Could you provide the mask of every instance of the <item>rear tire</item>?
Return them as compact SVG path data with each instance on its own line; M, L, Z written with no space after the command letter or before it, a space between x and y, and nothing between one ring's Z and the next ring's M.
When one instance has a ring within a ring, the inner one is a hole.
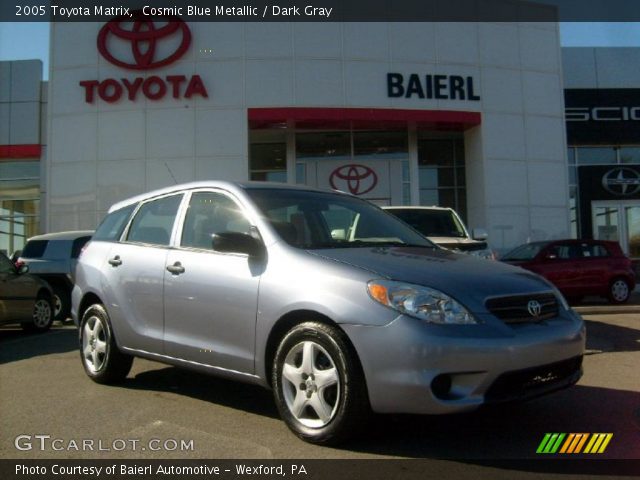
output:
M99 304L94 304L86 310L82 318L79 331L80 355L83 367L87 375L94 381L101 384L113 384L118 383L125 379L131 369L133 357L123 353L118 349L108 315L103 305Z
M626 303L630 296L631 290L628 281L622 278L615 278L611 283L609 289L609 293L608 298L611 304L619 304Z
M44 332L50 329L53 322L53 308L51 299L47 294L42 293L38 295L34 304L31 322L22 322L21 326L25 331L34 332Z
M364 375L356 355L345 334L337 327L317 322L305 322L292 328L281 341L276 353L272 374L272 382L275 401L281 416L289 428L301 439L311 443L326 445L337 445L355 434L364 425L370 410Z
M52 284L53 296L54 319L63 322L69 317L70 313L70 306L71 302L70 295L70 290L63 286L56 284Z

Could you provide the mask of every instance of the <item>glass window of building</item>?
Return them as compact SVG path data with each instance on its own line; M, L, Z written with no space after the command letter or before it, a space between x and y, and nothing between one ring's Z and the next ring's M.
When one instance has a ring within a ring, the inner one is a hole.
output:
M616 149L612 147L577 147L577 163L580 165L600 165L613 164L617 163Z
M631 163L636 164L640 164L640 147L622 147L619 149L620 163L630 164Z
M22 249L28 238L39 233L39 219L40 161L0 161L0 250L8 255Z
M462 138L452 138L438 139L418 138L418 155L420 198L420 205L433 205L452 208L458 212L465 221L466 219L466 195L465 191L466 181L464 161L464 148Z
M253 130L250 134L249 161L250 161L250 179L257 181L287 182L286 142L285 131L281 130Z
M315 132L311 133L296 133L296 160L317 159L347 160L351 158L351 139L350 132Z

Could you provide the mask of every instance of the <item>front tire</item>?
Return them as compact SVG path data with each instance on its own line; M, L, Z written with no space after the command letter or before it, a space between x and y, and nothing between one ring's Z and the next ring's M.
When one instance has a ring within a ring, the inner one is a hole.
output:
M108 315L103 305L95 304L88 308L82 318L79 331L80 355L85 372L95 383L106 384L115 384L125 379L131 369L133 357L122 353L117 347Z
M625 279L621 278L616 278L611 282L608 296L610 303L615 304L621 304L627 302L629 298L631 291L629 283Z
M272 373L272 382L275 400L281 416L289 428L300 438L311 443L327 445L334 445L344 441L363 426L370 410L364 377L361 366L345 334L336 327L318 322L306 322L293 327L282 340L277 350Z

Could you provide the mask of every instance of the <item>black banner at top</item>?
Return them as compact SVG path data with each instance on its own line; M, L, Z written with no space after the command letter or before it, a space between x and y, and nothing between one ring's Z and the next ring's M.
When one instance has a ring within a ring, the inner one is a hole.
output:
M633 0L539 0L535 1L515 0L305 0L270 0L215 2L208 0L16 0L0 2L0 22L35 22L39 21L74 22L105 22L116 16L125 15L134 10L146 8L151 14L176 15L186 21L219 22L239 21L248 22L278 21L295 22L379 22L383 21L406 22L485 22L552 22L556 21L623 22L640 21L640 2Z
M567 138L569 145L611 145L640 144L640 88L638 89L566 89L564 93L565 97L565 108L567 131Z

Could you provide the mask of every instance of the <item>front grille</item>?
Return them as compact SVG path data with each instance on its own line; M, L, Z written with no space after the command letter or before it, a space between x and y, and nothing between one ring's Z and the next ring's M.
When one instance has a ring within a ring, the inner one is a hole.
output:
M559 308L557 298L553 293L522 295L490 298L485 303L487 310L508 324L515 323L522 323L537 322L558 316ZM534 308L530 308L530 302L536 302L539 306L539 312Z
M488 403L530 398L567 387L577 382L582 374L582 356L578 356L563 361L532 368L504 373L497 378L485 395L485 401Z

